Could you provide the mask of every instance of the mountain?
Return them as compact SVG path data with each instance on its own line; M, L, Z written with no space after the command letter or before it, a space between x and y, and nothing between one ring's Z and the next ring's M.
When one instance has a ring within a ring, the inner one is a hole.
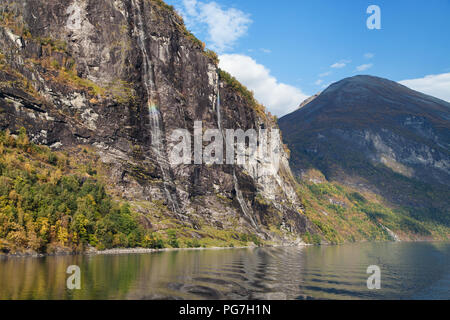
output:
M0 126L2 132L2 178L8 182L2 189L1 219L7 222L0 233L5 251L14 248L30 248L29 236L40 237L38 250L46 250L50 244L65 248L94 246L110 248L130 245L137 246L154 236L175 246L191 246L194 238L196 245L240 245L252 242L300 243L305 234L314 235L320 232L304 214L302 204L295 191L296 183L290 171L287 152L282 151L279 170L273 175L261 175L245 166L219 165L174 165L167 160L173 143L169 139L177 128L187 129L193 135L195 121L202 121L203 128L244 129L278 129L277 123L237 80L219 69L217 55L208 49L185 28L184 23L172 7L159 0L50 0L42 2L31 0L17 1L5 0L0 3ZM122 203L127 206L112 220L107 217L113 211L104 209L95 199ZM131 216L139 223L139 233L121 227ZM65 191L74 196L68 208L60 198ZM91 181L99 186L84 190L84 183ZM80 204L87 198L92 200L91 207ZM63 182L72 176L77 186ZM29 199L14 196L20 192L26 192ZM97 190L104 190L108 194L98 198ZM74 194L80 187L83 191L80 196ZM14 184L22 178L23 184Z
M224 141L207 139L207 129L216 129L220 134L232 129L276 132L279 124L254 98L252 93L232 76L218 68L218 57L189 32L175 10L160 0L49 0L45 2L2 0L0 9L0 253L42 252L47 253L130 247L162 248L167 247L232 246L269 244L338 243L350 241L448 238L448 104L385 80L368 77L358 77L337 83L307 102L300 110L280 120L284 138L293 153L286 147L273 147L272 142L281 142L279 138L259 140L260 148L279 152L279 166L263 155L257 154L254 162L240 165L210 163L200 164L170 162L177 141L172 136L181 129L186 135L182 136L194 150L183 150L183 157ZM196 140L195 131L203 134L204 142Z
M395 82L372 76L354 76L335 83L296 111L280 119L279 123L285 142L291 150L291 166L294 173L300 180L333 183L360 193L366 193L394 212L387 213L372 211L368 213L373 220L405 234L404 238L448 238L450 223L450 103L412 90ZM322 177L317 179L310 175L314 172Z

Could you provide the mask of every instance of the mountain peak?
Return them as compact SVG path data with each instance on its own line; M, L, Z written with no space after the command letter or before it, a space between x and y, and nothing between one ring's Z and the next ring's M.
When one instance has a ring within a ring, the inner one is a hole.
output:
M322 92L306 100L301 104L299 109L290 115L285 116L285 118L302 116L300 114L315 114L319 115L324 110L329 113L334 111L339 113L345 110L349 112L347 121L351 118L357 118L360 116L351 114L355 113L376 114L383 118L388 114L409 114L419 116L425 114L434 118L449 119L450 103L439 99L413 90L394 81L374 76L366 75L358 75L346 78L332 84Z
M401 100L406 97L407 97L416 101L409 102L403 101L403 103L410 104L422 103L425 101L429 104L431 103L437 105L444 106L450 109L450 103L435 97L411 89L397 82L387 79L375 76L367 75L356 75L356 76L345 78L337 82L330 85L327 89L322 92L325 94L339 92L340 94L351 93L358 95L359 97L364 96L370 92L372 94L388 100L396 99Z
M285 140L291 151L291 162L295 173L304 172L307 168L314 167L325 173L327 178L346 184L362 186L380 195L389 202L406 207L413 211L420 206L424 211L445 213L448 207L448 196L442 195L440 190L448 190L450 174L450 138L448 133L450 129L450 103L410 89L391 80L365 75L358 75L337 82L331 85L317 97L298 110L280 119L279 124ZM439 195L434 199L423 192L427 188ZM428 186L422 189L421 184Z
M414 91L396 82L384 78L368 75L356 75L356 76L345 78L337 82L330 85L324 92L338 90L354 91L355 90L367 89L372 90L377 88L391 91L394 90L407 90Z

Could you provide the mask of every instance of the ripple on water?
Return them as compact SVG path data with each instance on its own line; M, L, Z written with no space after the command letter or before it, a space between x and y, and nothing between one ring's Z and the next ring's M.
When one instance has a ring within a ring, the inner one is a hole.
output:
M0 259L0 296L9 299L220 299L246 299L269 300L298 299L404 299L408 298L450 299L450 244L417 243L413 244L401 243L359 244L324 247L290 248L265 248L203 251L162 252L153 254L108 256L47 257L43 259ZM82 290L72 293L66 291L66 267L73 264L80 265L83 276ZM381 268L381 290L367 290L367 266L376 264Z

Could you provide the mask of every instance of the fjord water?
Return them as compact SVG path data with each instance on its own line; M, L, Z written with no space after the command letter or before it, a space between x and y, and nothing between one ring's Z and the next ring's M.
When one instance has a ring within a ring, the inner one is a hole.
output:
M363 243L337 246L307 247L298 248L286 247L238 249L179 251L160 252L148 254L69 256L34 258L0 258L0 299L286 299L450 299L450 243ZM78 265L81 270L81 290L67 290L66 285L67 275L66 270L69 265ZM381 269L381 290L368 290L366 269L369 265L378 265Z

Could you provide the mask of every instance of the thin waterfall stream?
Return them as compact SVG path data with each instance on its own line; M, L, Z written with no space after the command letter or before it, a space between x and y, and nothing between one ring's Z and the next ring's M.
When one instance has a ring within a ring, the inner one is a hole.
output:
M160 122L161 115L157 103L152 99L153 93L153 87L154 81L152 73L152 65L145 44L145 35L141 9L140 8L136 0L132 0L133 6L135 8L134 17L135 30L138 36L138 45L141 51L143 58L142 76L147 94L147 105L149 112L150 127L152 150L156 156L156 160L161 170L163 181L164 191L170 204L174 212L179 215L181 211L178 202L172 195L168 188L170 177L168 173L169 169L169 164L163 155L162 132Z

